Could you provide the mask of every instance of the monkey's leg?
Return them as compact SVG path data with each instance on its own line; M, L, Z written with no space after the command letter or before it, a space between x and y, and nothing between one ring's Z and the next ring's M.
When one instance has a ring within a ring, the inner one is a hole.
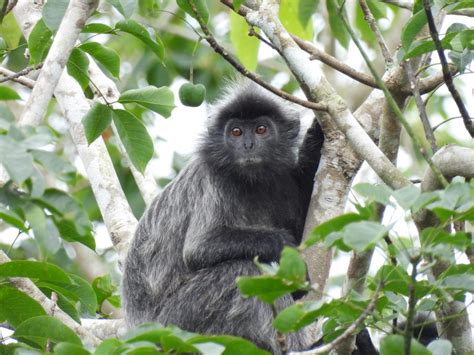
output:
M208 334L222 334L233 335L245 338L253 342L258 346L275 354L281 353L276 340L276 331L272 328L273 315L271 307L255 298L243 298L236 285L235 280L238 276L255 275L259 273L252 261L233 261L219 264L211 268L202 269L194 273L192 277L167 300L159 315L157 320L164 324L172 324L189 331ZM303 350L307 345L308 337L304 331L287 335L288 343L288 349L295 350ZM277 303L277 308L280 310L294 303L289 295L280 299Z

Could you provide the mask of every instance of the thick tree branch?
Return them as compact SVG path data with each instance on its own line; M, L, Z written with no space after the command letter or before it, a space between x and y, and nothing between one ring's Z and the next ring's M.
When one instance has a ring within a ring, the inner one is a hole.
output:
M71 0L56 35L43 66L34 88L25 106L25 110L19 120L20 124L34 126L39 124L42 120L54 90L63 72L71 52L87 19L97 6L98 0Z
M137 221L132 212L122 189L106 147L103 141L99 136L90 146L85 137L84 128L81 121L90 108L89 102L85 97L83 92L76 80L63 72L54 92L58 103L69 124L69 130L85 169L106 226L121 260L125 257L128 245L137 225ZM41 18L42 5L28 0L19 0L17 6L12 10L26 39L37 21Z
M11 281L14 286L38 302L49 315L53 316L62 322L80 336L85 341L91 345L96 346L100 343L100 339L98 338L89 331L75 321L66 313L57 307L56 303L51 300L43 294L39 288L29 279L25 278L12 278ZM2 264L11 261L5 253L0 250L0 264Z

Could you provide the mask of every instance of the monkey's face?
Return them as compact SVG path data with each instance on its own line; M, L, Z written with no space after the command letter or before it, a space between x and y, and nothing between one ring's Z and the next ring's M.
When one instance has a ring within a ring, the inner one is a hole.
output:
M279 133L275 125L269 117L262 116L255 119L248 120L236 119L230 119L224 127L224 143L226 148L236 164L243 167L252 166L256 166L270 162L275 149L277 149Z

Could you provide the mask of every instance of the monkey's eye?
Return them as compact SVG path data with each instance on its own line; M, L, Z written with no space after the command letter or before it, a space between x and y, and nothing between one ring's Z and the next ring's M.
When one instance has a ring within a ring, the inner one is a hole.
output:
M236 127L235 127L233 128L232 128L231 132L233 136L238 136L242 135L242 130L240 128Z
M267 132L267 130L266 126L261 125L256 128L256 133L260 135L261 135Z

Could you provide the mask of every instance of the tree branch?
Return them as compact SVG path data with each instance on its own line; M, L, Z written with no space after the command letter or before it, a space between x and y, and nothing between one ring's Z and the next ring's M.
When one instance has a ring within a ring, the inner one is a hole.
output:
M40 64L34 66L28 67L20 71L15 73L13 71L12 73L7 75L6 72L7 70L9 73L8 69L1 68L2 70L2 74L6 76L0 80L0 84L1 83L12 80L13 81L21 82L17 80L21 77L26 75L32 71L38 70L42 68L43 64L44 63L40 63Z
M75 79L63 72L54 92L56 98L61 110L69 123L69 130L90 182L92 189L108 231L121 260L125 259L128 243L136 229L137 221L132 212L122 189L106 147L101 137L89 145L85 137L84 128L81 121L90 108L89 102L85 97L82 89ZM26 39L27 39L36 21L41 17L41 7L28 0L19 0L17 6L12 10Z
M23 125L38 125L42 120L54 90L63 72L71 52L87 19L97 6L98 0L71 0L50 49L34 88L25 106L25 109L18 122Z
M381 33L378 27L376 20L373 15L365 0L358 0L364 14L364 18L375 35L383 56L385 60L386 67L391 67L394 63L389 50Z
M463 118L464 125L466 129L473 138L474 136L474 123L469 114L459 93L455 87L453 82L453 78L447 61L442 46L434 20L433 15L431 11L431 6L429 0L423 0L423 4L424 8L426 14L431 36L434 42L441 63L443 74L444 80L455 102L458 107L460 113Z
M31 79L25 77L19 76L16 75L19 73L16 73L7 69L3 67L0 67L0 74L6 77L2 80L5 81L10 80L14 81L31 89L33 89L35 81Z

